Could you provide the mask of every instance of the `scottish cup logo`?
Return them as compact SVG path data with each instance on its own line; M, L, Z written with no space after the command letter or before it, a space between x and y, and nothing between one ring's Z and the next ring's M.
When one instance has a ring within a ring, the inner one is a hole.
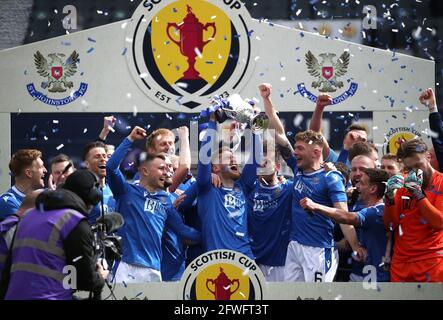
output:
M239 91L252 74L250 30L247 25L251 19L243 4L239 1L176 0L156 2L143 1L133 15L126 39L132 52L127 55L128 66L139 88L156 103L175 111L205 107L210 103L211 97L218 96L226 98L235 92Z
M60 53L51 53L46 57L38 50L34 55L34 60L36 71L43 79L40 85L36 88L33 83L27 84L27 89L30 95L35 99L39 100L44 103L55 106L62 106L72 102L86 93L88 85L82 82L77 90L74 89L74 83L71 79L77 72L77 64L79 60L78 52L74 51L66 58L66 54ZM65 96L67 92L69 92L69 96Z
M186 300L263 300L266 294L264 285L265 281L263 274L257 264L251 259L241 253L229 250L213 250L205 253L196 258L189 264L184 273L181 280L181 289L180 298Z
M333 93L344 87L346 83L343 79L347 72L350 61L350 56L349 52L345 51L341 54L339 58L335 58L337 55L333 53L323 53L319 54L321 61L310 51L308 51L305 56L306 64L309 74L316 79L311 84L312 88L316 89L321 93ZM332 104L340 103L356 93L359 84L353 82L347 81L350 82L349 87L347 90L338 96L333 98ZM317 96L310 92L306 87L304 83L300 83L297 87L300 94L312 101L317 102Z

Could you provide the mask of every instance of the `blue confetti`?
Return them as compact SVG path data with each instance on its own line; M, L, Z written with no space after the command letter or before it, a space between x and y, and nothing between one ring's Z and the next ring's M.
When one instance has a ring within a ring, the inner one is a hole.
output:
M406 65L402 65L401 68L401 69L405 69L406 67Z
M368 66L371 71L372 69L372 67L370 63L368 63Z
M87 52L87 53L91 53L94 49L92 46Z
M213 61L206 61L206 64L213 64Z
M255 31L253 30L251 30L247 32L248 36L251 37L253 32Z
M27 70L25 70L24 73L24 75L27 75Z
M80 75L83 76L84 74L84 72L81 72Z
M122 53L122 55L126 55L127 51L127 48L125 47Z
M303 37L304 37L304 33L302 32L300 32L300 36Z
M88 37L88 41L96 43L96 40L90 37Z
M174 7L172 8L174 13L178 12L178 10Z

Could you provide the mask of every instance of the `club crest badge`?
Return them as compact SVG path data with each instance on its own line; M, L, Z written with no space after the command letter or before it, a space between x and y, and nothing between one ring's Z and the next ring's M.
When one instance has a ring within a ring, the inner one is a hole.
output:
M319 54L321 61L310 51L308 51L305 56L308 73L316 79L311 83L311 87L318 90L321 93L333 93L341 89L345 86L345 82L343 78L347 73L350 62L350 54L346 51L343 52L338 59L334 58L338 55L334 53L323 53ZM358 83L351 82L348 89L343 93L337 97L333 98L332 104L336 104L341 102L352 96L356 93L358 87ZM298 92L303 96L314 102L317 102L317 96L309 91L303 82L298 85Z
M62 106L72 102L86 93L88 85L82 82L76 91L72 90L74 87L74 83L71 79L77 72L77 64L79 60L79 54L74 50L66 59L66 55L62 53L51 53L46 57L38 50L34 55L34 61L36 70L39 75L44 78L40 87L47 92L39 92L33 83L27 84L27 90L32 97L46 104L56 106ZM67 93L69 91L69 96L60 98L58 95Z

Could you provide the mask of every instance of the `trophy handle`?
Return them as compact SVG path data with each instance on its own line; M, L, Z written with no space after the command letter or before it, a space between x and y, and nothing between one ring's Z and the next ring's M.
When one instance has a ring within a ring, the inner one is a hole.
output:
M214 37L216 33L216 27L214 22L210 23L206 23L204 27L203 26L203 30L207 30L210 27L214 28L213 29L213 33L211 37L208 39L214 38ZM204 46L212 40L206 40L208 41L203 41L203 46Z
M179 47L181 46L179 41L177 41L174 39L173 38L170 34L170 28L173 27L178 30L179 30L179 26L175 23L168 23L167 29L166 32L167 30L167 35L171 41L178 45Z
M239 289L240 285L239 281L238 279L234 279L231 281L231 285L234 285L232 284L237 283L237 288L236 286L235 290L231 291L230 294L233 294L234 293Z
M214 284L214 280L210 279L207 279L206 284L206 286L209 291L210 292L214 295L215 295L215 291L213 291L209 288L208 284L210 283Z

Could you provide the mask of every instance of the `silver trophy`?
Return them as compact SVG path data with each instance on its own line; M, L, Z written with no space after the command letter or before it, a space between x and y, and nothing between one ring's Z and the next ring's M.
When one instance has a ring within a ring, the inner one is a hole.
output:
M234 94L227 99L218 98L218 97L213 100L213 104L216 108L216 113L215 111L216 118L219 123L222 123L229 118L234 120L240 123L249 124L253 132L258 132L263 130L268 127L268 118L263 112L259 113L255 113L253 107L250 102L244 101L238 94Z

